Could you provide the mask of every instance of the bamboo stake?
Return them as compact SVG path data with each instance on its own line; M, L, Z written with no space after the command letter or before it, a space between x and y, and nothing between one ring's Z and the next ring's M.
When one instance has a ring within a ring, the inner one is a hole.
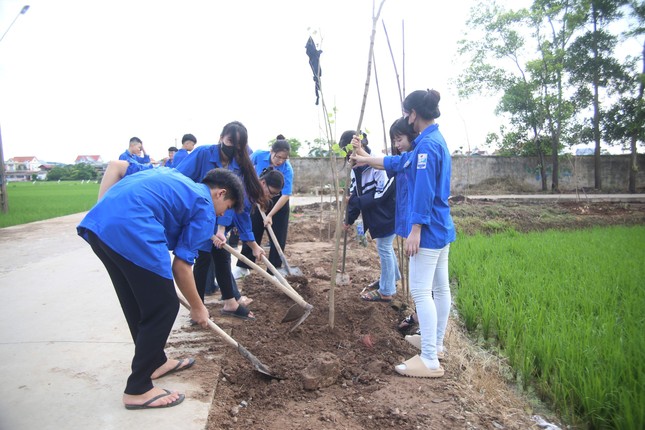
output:
M342 224L343 216L346 209L346 198L336 200L340 200L339 211L337 214L335 237L335 250L331 269L330 308L329 315L331 328L334 329L334 322L335 312L333 304L333 300L336 283L336 276L338 265ZM374 4L373 2L372 30L370 38L370 44L368 56L367 74L365 84L361 109L358 124L356 128L356 135L360 132L362 121L364 116L366 103L371 75L372 60L374 48L374 42L376 30L376 26L385 0L381 0L378 12L374 16ZM351 178L351 169L348 169L345 183L349 185ZM335 176L337 184L338 182L338 176Z
M377 91L379 105L382 125L383 137L384 147L385 151L385 155L390 155L389 147L387 137L385 125L381 94L380 91L380 87L378 79L377 69L376 64L375 57L373 54L374 70L375 80Z

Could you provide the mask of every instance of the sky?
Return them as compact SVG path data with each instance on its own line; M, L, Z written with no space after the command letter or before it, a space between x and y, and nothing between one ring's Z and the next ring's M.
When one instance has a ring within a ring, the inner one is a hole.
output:
M79 155L100 155L104 161L117 158L127 147L130 137L138 136L153 159L165 158L169 146L180 146L181 135L192 132L200 145L217 143L224 124L240 120L248 129L250 147L264 150L279 133L303 142L326 137L322 107L315 105L314 85L304 46L311 35L321 51L322 91L328 111L333 111L333 138L358 125L365 86L372 19L372 0L270 0L179 0L157 1L129 0L0 0L0 32L4 33L26 3L31 7L17 19L0 44L0 126L5 160L17 156L34 156L43 161L70 163ZM401 115L397 81L383 26L387 29L400 79L405 78L405 93L432 87L441 93L439 126L451 151L482 148L487 134L498 129L501 120L494 115L495 100L487 97L459 100L452 82L464 67L457 55L457 41L463 36L469 11L475 0L440 2L433 0L386 0L376 30L374 63L362 127L368 134L372 150L382 150L390 124ZM514 8L525 1L513 1Z

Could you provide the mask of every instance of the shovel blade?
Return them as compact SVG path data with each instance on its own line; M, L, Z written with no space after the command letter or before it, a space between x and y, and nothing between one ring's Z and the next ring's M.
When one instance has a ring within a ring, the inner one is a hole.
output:
M259 361L260 360L256 357L249 351L240 344L239 343L237 348L239 353L252 364L255 370L272 378L277 379L285 379L283 378L272 374L268 367Z
M281 323L285 323L294 321L302 317L306 310L301 306L299 304L295 304L290 307L285 315L281 321Z
M287 276L304 277L304 275L300 268L298 267L288 266L286 269L286 274Z
M292 332L306 319L307 319L311 312L313 308L313 306L309 304L307 304L303 315L296 322L291 328L288 332Z
M336 275L336 285L349 285L350 283L350 279L349 274L345 273L340 273Z

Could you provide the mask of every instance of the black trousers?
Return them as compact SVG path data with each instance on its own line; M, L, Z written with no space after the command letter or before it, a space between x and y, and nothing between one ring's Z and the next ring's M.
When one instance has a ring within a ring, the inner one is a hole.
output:
M231 257L227 250L217 248L213 246L210 252L199 251L198 257L193 268L193 273L198 292L202 302L204 301L206 285L210 280L208 278L209 267L212 261L214 264L215 277L219 286L223 301L234 297L237 301L241 296L231 271Z
M272 217L272 228L280 246L284 252L286 244L288 229L288 223L290 214L289 201ZM251 213L252 227L256 243L261 246L264 232L265 231L263 219L257 208ZM271 264L277 268L282 267L282 261L276 247L271 240L269 256L268 258ZM244 243L241 253L252 261L255 261L251 248ZM238 261L237 264L238 267L249 268L245 263ZM279 197L274 200L274 203Z
M153 388L151 377L153 372L167 361L164 349L166 343L179 309L179 302L176 294L173 280L164 278L129 261L111 249L93 233L89 231L88 238L92 249L107 269L126 319L135 346L135 350L131 365L131 373L127 380L124 393L134 395L143 394Z

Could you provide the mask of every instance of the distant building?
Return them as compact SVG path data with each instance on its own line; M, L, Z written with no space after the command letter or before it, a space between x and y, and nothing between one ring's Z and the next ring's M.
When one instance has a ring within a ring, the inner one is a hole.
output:
M594 151L595 152L593 148L587 148L577 148L575 154L577 156L590 155L594 155Z
M34 175L38 176L41 172L40 166L44 164L44 163L34 156L25 156L21 157L14 157L8 160L5 164L6 182L19 181L32 181Z
M102 166L104 163L100 155L78 155L74 162L74 164L78 164L82 163L89 164L95 166Z

